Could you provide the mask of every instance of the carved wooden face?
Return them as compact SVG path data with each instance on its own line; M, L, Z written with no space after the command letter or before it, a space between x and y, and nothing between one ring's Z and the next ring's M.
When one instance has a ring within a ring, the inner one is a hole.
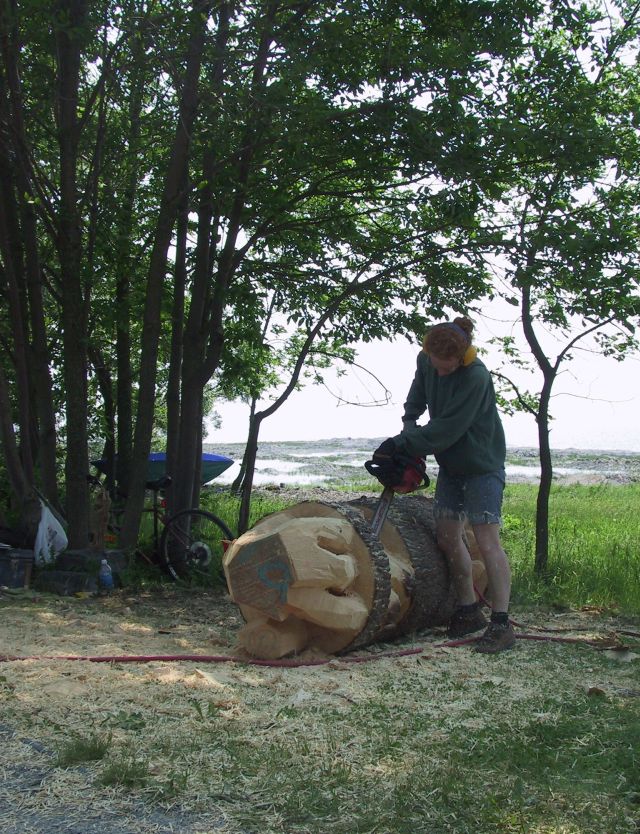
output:
M269 639L299 649L302 641L301 628L304 633L304 645L311 644L325 651L335 652L347 645L362 629L367 619L373 595L374 583L373 569L367 547L352 525L339 510L319 502L304 502L258 521L252 529L233 542L224 557L223 565L231 597L239 606L251 629L251 640L261 640L260 652L275 652L276 648L265 644Z
M309 622L335 629L354 629L359 627L367 612L364 604L351 589L359 572L354 551L358 548L356 532L346 519L322 517L293 518L283 517L275 526L271 523L259 524L234 542L225 556L224 565L230 590L235 601L262 612L272 619L281 621L293 614Z

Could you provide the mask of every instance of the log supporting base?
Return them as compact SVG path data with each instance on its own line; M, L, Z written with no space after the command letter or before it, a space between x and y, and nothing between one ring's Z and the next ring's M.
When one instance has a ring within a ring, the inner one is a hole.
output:
M445 558L436 543L432 499L422 496L396 496L378 539L372 533L370 523L377 501L365 497L345 503L303 502L261 519L253 528L233 542L225 554L223 565L231 597L239 605L246 623L238 638L239 646L254 658L275 659L310 649L333 654L345 653L377 641L386 640L422 629L446 624L455 606L455 596ZM486 575L470 527L466 537L473 558L475 587L486 590Z

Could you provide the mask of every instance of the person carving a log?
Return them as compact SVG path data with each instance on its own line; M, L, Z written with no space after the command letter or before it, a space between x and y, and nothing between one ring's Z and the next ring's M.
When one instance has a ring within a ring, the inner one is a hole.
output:
M448 636L457 638L485 629L475 648L478 652L493 653L512 648L516 638L508 617L511 577L509 563L500 540L501 509L505 478L506 444L491 377L486 367L478 358L472 343L473 324L467 317L434 325L426 335L417 362L417 370L404 406L403 429L400 434L384 441L374 454L373 459L383 459L399 452L419 457L434 455L439 465L435 495L434 511L438 544L445 554L451 570L458 605L449 622ZM470 521L485 564L492 607L491 620L488 624L474 593L471 558L464 541L463 530L465 517ZM425 425L417 425L417 420L427 409L430 418Z

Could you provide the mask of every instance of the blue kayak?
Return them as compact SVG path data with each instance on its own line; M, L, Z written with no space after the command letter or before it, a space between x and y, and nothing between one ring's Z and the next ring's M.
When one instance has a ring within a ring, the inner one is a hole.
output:
M201 467L201 484L205 484L217 477L233 465L234 460L225 456L209 453L203 453ZM150 453L147 474L147 480L156 480L165 474L166 464L166 453Z
M211 453L202 453L201 476L201 484L205 484L217 477L233 465L234 460L228 457ZM166 453L150 453L147 470L147 481L155 481L166 474ZM92 463L102 474L107 474L106 470L107 462L103 459L91 461Z

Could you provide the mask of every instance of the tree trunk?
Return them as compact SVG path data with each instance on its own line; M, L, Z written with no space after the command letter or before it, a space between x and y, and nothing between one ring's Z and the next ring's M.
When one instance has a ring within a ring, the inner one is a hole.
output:
M133 56L131 75L131 94L128 112L128 130L124 161L127 171L126 182L122 202L117 215L116 260L117 265L115 311L116 333L116 354L117 376L116 381L117 451L116 478L119 490L126 496L130 477L133 448L133 403L132 398L133 384L131 331L131 292L132 276L140 275L133 252L135 204L140 180L140 163L142 151L141 124L146 79L145 68L145 51L151 43L148 13L138 23L136 35L132 43Z
M15 435L9 391L6 378L1 365L0 366L0 442L3 449L10 489L16 500L16 506L21 506L29 495L32 485L25 474L19 454Z
M235 494L241 494L243 491L243 487L247 469L248 457L247 445L245 448L240 466L240 470L236 478L231 485L231 492ZM250 405L249 425L250 432L256 410L257 402L257 397L252 397ZM255 457L254 459L254 467L255 465ZM240 531L244 532L245 530Z
M38 447L37 462L40 473L43 492L51 504L60 509L60 503L57 478L57 439L56 418L50 369L50 353L48 348L42 287L42 276L38 250L35 216L31 205L23 198L21 207L22 231L26 242L25 253L25 265L31 334L31 373L38 428Z
M199 212L198 242L189 317L185 331L184 348L180 440L180 468L174 488L174 511L187 508L193 498L193 482L191 474L199 464L202 446L196 444L197 427L193 421L195 410L188 400L196 400L198 386L201 392L218 367L223 348L223 318L228 288L242 259L237 250L247 198L247 187L257 146L260 139L259 125L264 118L264 109L261 103L261 91L265 88L269 55L278 3L270 3L267 8L261 24L260 38L252 69L252 97L243 131L235 177L235 192L228 215L225 240L219 256L215 278L212 283L212 270L214 263L214 242L219 230L213 199L213 185L216 157L214 148L206 148L203 160L203 183ZM223 91L224 57L230 32L229 28L230 4L221 3L215 49L220 58L213 71L214 88Z
M238 534L241 535L246 531L249 525L249 521L251 497L255 467L258 450L258 440L262 417L260 413L253 413L250 418L248 437L243 458L244 474L242 485L242 492L238 523Z
M2 268L0 276L3 280L3 295L7 298L8 302L12 341L12 359L14 364L18 406L19 450L24 475L32 486L34 482L34 457L31 442L31 434L32 422L27 338L27 324L19 286L21 279L21 256L16 251L16 245L19 238L15 228L17 215L12 184L3 160L0 166L0 253L2 257Z
M78 144L79 134L78 103L81 45L87 9L86 0L62 0L58 7L59 18L56 27L58 86L56 100L58 134L60 154L60 206L58 218L57 242L62 288L62 321L64 356L63 378L66 400L66 505L74 509L69 515L68 539L71 548L85 548L89 539L89 503L86 477L89 469L87 441L87 328L86 305L82 276L82 239L77 182Z
M116 437L117 459L115 476L118 486L123 493L127 493L131 467L133 423L132 387L133 375L131 364L130 308L130 279L127 267L123 267L116 279L115 307L116 327L116 366L117 370L116 395L117 432Z
M535 540L535 572L541 576L546 573L548 565L549 531L549 503L553 474L553 469L550 443L549 420L548 407L553 379L545 379L540 399L537 418L539 449L539 456L541 471L536 503Z
M541 466L541 475L536 504L536 522L534 570L539 576L546 571L548 559L548 543L549 499L553 473L549 437L549 404L552 387L557 371L558 364L552 365L544 352L535 332L531 292L531 286L525 270L518 272L521 283L521 307L523 331L534 356L543 374L544 381L536 416L539 441L539 458ZM532 268L538 250L533 248L527 254L527 267Z
M172 513L194 506L194 474L201 463L202 443L202 432L200 427L202 422L202 406L203 390L197 370L183 364L183 376L181 393L179 447L178 458L179 464L175 472L171 473L174 478Z
M238 637L240 645L254 657L273 658L308 649L331 653L342 653L424 628L446 624L457 603L446 560L437 545L431 498L399 495L393 502L379 538L374 537L370 525L377 501L365 498L342 504L308 501L263 518L249 532L237 538L225 555L223 564L231 597L240 607L247 624ZM486 576L482 562L475 560L474 571L477 587L486 588Z
M214 215L214 192L216 149L207 145L203 152L200 198L198 209L198 230L189 311L180 342L180 369L181 374L180 401L174 410L180 422L171 432L171 439L175 446L176 465L172 474L174 478L171 490L171 511L173 513L198 505L200 484L199 476L202 453L203 390L219 363L220 350L205 368L205 357L209 330L207 318L214 308L214 318L221 317L226 291L219 278L213 293L211 287L218 231L218 219ZM218 17L215 50L218 57L212 69L212 92L222 99L224 73L231 9L228 3L222 1L217 10Z
M196 427L197 437L197 455L192 477L193 481L191 502L191 506L198 508L200 505L200 494L202 483L202 459L203 427L204 395L202 387L199 392L199 408L200 418Z
M7 136L7 143L11 142L11 156L18 194L20 233L23 244L28 315L31 330L29 358L34 409L38 428L38 446L36 455L44 494L53 505L59 508L57 476L57 436L50 367L50 357L47 342L38 239L34 206L35 187L31 179L31 171L27 152L28 144L25 133L24 111L19 66L21 39L17 17L3 1L0 5L3 32L2 47L7 98L1 103L11 129Z
M113 394L114 387L110 371L99 348L89 344L89 356L94 369L103 401L104 419L104 435L105 439L101 456L106 463L105 487L110 496L115 494L116 477L115 456L116 452L115 441L115 406Z
M132 547L136 542L144 501L148 456L150 451L153 426L157 370L158 347L161 323L161 307L171 239L184 181L184 174L189 154L191 134L196 114L199 77L209 18L209 7L195 1L192 15L193 29L190 39L176 135L166 176L149 268L144 310L138 408L135 427L131 477L121 533L121 547Z
M183 203L179 212L177 227L171 327L171 341L166 401L167 405L167 424L166 471L174 478L178 471L180 426L180 383L182 372L182 360L183 354L182 337L184 326L185 297L187 281L187 244L189 212L188 189L185 187ZM173 497L174 489L171 485L166 491L168 515L173 513L175 504ZM185 172L185 186L189 178Z
M205 148L202 168L202 182L198 212L198 229L189 312L185 326L181 359L182 380L177 455L182 465L175 470L175 480L172 491L172 513L194 506L194 473L202 457L201 433L198 428L202 420L202 408L203 388L207 381L203 373L207 331L205 323L210 295L212 248L214 156L211 148Z

